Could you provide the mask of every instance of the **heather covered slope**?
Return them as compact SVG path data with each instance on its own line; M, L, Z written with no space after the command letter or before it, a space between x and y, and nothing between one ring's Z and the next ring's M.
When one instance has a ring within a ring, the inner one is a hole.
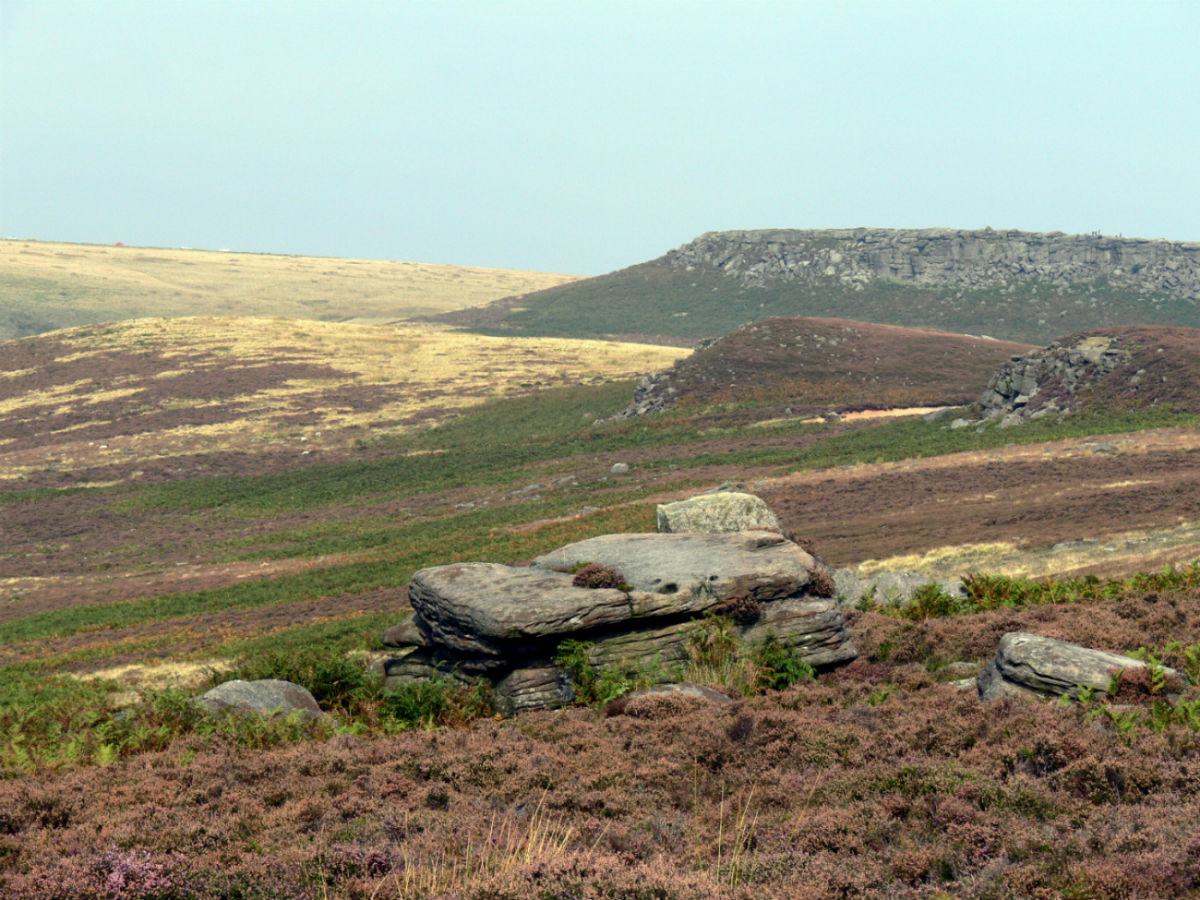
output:
M750 324L675 362L671 368L655 378L649 390L639 390L639 396L662 398L669 405L692 406L739 402L794 415L806 415L863 410L964 405L976 400L997 365L1032 348L1027 345L931 331L833 319L777 317Z
M845 229L809 231L781 230L709 233L659 258L605 275L497 301L489 306L448 314L444 320L491 333L574 335L638 334L676 343L720 336L750 322L774 316L831 317L979 335L1042 345L1062 334L1118 324L1200 325L1200 245L1094 235L1045 234L1015 231L958 231L947 229Z
M146 317L212 315L285 316L326 321L383 322L482 304L500 297L569 282L574 276L461 266L165 248L123 247L0 239L0 341L82 325Z
M1152 683L1131 684L1116 704L980 704L954 681L971 677L1005 631L1026 629L1123 653L1142 647L1171 666L1200 673L1200 569L1200 421L1190 400L1115 411L1093 408L1010 427L948 428L917 416L888 421L775 419L774 399L736 396L621 422L609 418L628 402L635 380L596 370L597 344L492 360L481 348L527 346L514 341L473 344L465 361L426 335L401 352L386 339L371 353L357 327L263 322L241 337L196 323L187 341L159 322L105 335L100 328L21 341L9 375L23 386L18 405L0 414L30 446L20 474L0 486L0 895L39 897L820 896L1200 896L1195 840L1200 697L1164 698ZM696 637L691 673L754 693L722 708L644 704L610 716L588 707L495 720L477 692L385 694L365 673L382 631L410 613L405 588L416 569L464 560L516 563L593 535L653 530L655 505L728 482L745 484L834 565L893 562L997 572L986 548L1006 544L1005 572L1034 557L1040 574L1087 571L1122 579L994 580L989 604L920 606L910 615L867 604L846 613L862 662L774 691L773 670L719 657L721 623ZM229 671L243 678L287 677L311 687L331 717L318 723L198 718L187 698ZM470 383L432 379L419 389L433 427L397 425L402 412L366 403L362 431L352 429L356 391L387 387L418 359L481 376ZM283 427L283 441L245 439L234 453L172 456L171 441L267 436ZM461 397L518 365L529 366L508 395ZM229 408L218 429L168 417ZM92 471L86 462L113 449L128 456Z

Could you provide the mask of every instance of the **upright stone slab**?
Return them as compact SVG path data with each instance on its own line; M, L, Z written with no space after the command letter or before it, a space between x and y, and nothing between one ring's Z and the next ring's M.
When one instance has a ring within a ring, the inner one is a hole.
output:
M723 491L656 506L657 531L661 533L727 533L765 528L782 534L783 527L779 519L761 498L748 493Z

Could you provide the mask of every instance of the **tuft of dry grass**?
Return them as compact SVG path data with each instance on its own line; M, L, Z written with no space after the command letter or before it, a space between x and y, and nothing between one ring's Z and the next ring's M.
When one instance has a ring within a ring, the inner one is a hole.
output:
M854 568L862 576L887 571L916 571L934 578L952 578L979 571L1021 577L1064 576L1103 568L1115 571L1155 570L1161 566L1163 560L1174 562L1181 558L1200 556L1200 523L1190 522L1171 527L1110 533L1096 539L1062 542L1045 549L1033 549L1010 542L974 543L939 547L925 552L863 561Z

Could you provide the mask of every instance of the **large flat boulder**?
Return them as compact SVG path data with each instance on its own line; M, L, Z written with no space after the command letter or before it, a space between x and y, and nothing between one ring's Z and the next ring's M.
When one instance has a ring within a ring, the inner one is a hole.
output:
M409 585L409 599L418 615L417 624L433 644L468 654L490 656L509 655L523 647L560 636L576 634L626 621L632 616L630 598L626 592L611 588L592 589L574 586L571 575L540 568L524 568L479 562L453 564L423 569L414 574Z
M635 590L665 594L687 592L694 598L706 598L719 602L742 592L761 602L800 595L811 580L815 560L799 546L779 535L760 530L715 534L688 533L678 534L641 533L605 535L574 543L534 559L534 568L567 570L581 562L593 562L618 569Z
M721 491L656 506L656 528L659 533L728 533L765 528L782 534L783 527L779 519L761 498L751 494L734 491Z
M1081 646L1057 639L1021 632L1009 632L1001 637L995 657L987 663L977 679L980 700L989 701L1010 694L1062 696L1076 696L1083 690L1106 692L1116 671L1146 668L1146 663L1131 657ZM1166 669L1166 673L1182 678L1176 670Z

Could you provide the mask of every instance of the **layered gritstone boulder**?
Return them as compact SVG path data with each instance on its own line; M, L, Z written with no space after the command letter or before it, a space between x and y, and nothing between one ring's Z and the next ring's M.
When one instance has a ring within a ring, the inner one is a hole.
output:
M587 663L667 681L676 676L698 626L707 615L728 616L747 648L771 639L817 669L851 661L857 654L835 601L824 595L830 580L822 564L794 542L769 531L744 531L718 534L610 534L571 544L537 558L527 568L475 562L432 567L415 573L408 588L415 617L385 632L383 643L409 652L381 664L389 685L440 677L466 681L483 677L495 687L498 704L504 712L565 705L575 697L574 687L565 671L554 662L564 642L582 642ZM586 574L610 574L600 581L618 586L588 587Z

